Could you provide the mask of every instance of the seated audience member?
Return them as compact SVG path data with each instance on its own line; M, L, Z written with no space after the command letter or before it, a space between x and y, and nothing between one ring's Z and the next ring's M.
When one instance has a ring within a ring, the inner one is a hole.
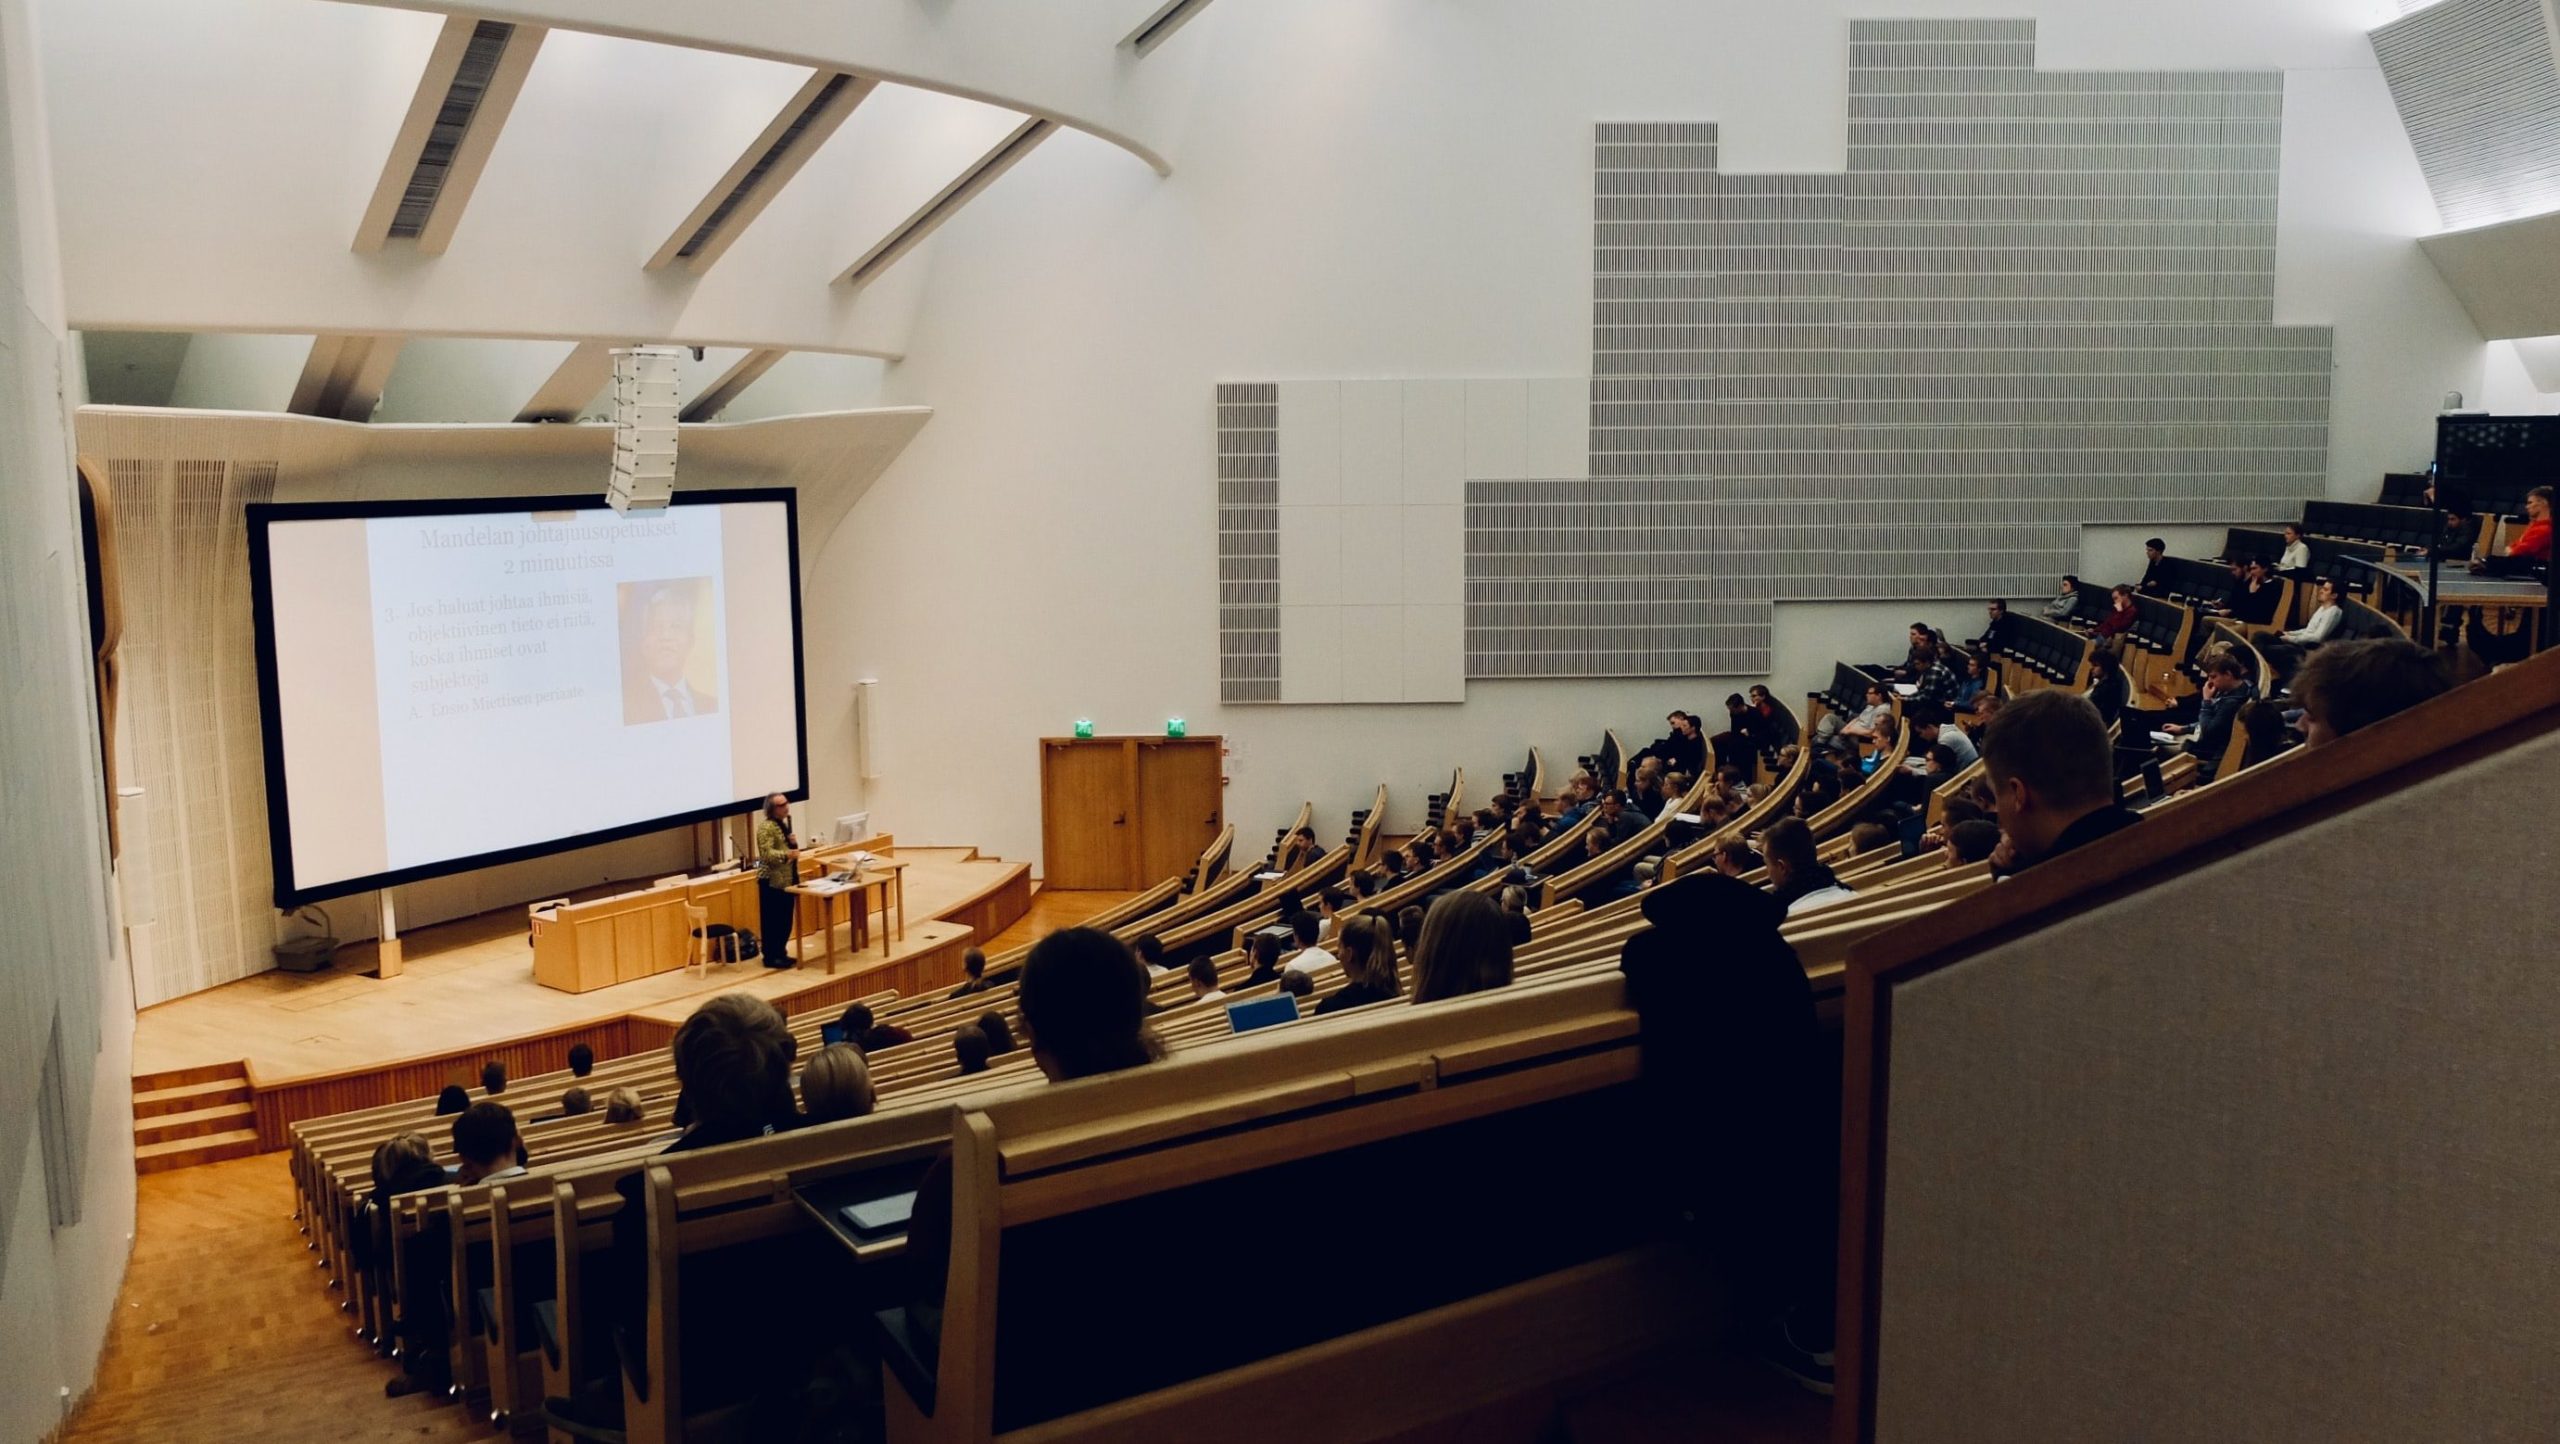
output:
M2310 656L2294 680L2293 693L2304 709L2305 744L2316 748L2450 691L2453 680L2442 658L2411 641L2396 637L2329 644Z
M1381 854L1379 863L1387 886L1393 886L1406 880L1408 865L1406 855L1399 849L1388 849Z
M1727 838L1717 843L1713 853L1713 864L1716 871L1727 876L1736 877L1758 870L1764 865L1762 857L1747 841L1735 838Z
M800 1086L805 1119L813 1124L865 1116L872 1112L877 1099L863 1050L848 1043L837 1043L819 1049L801 1069Z
M560 1117L572 1117L592 1112L592 1100L588 1090L582 1087L573 1086L564 1091L561 1101Z
M1352 904L1353 898L1349 891L1339 884L1331 884L1321 889L1318 895L1318 915L1320 922L1319 940L1331 940L1338 931L1341 913ZM1458 820L1472 833L1473 824L1471 819L1462 818Z
M2307 572L2312 564L2311 551L2300 525L2289 523L2282 528L2284 544L2275 568L2280 572L2291 573Z
M945 996L955 999L983 991L989 986L985 978L986 956L981 948L971 946L964 950L963 963L965 980ZM1140 940L1144 943L1153 943L1152 937Z
M1978 758L1975 746L1962 729L1953 725L1951 716L1944 708L1915 706L1906 711L1906 718L1913 729L1915 750L1924 751L1931 747L1944 746L1955 756L1957 770L1969 765Z
M2078 589L2080 584L2077 577L2067 574L2062 577L2058 595L2043 606L2042 613L2047 620L2057 622L2068 621L2076 612L2079 605Z
M1394 922L1394 933L1404 960L1409 964L1418 945L1426 916L1425 909L1419 905L1410 904L1398 910Z
M2276 579L2264 558L2250 558L2244 564L2244 585L2234 592L2222 611L2230 619L2245 626L2263 626L2273 623L2283 589L2281 582Z
M1994 861L1996 872L2011 873L2036 865L2136 823L2140 818L2119 804L2111 739L2097 709L2082 697L2061 689L2039 689L2009 703L1985 730L1983 751L2004 842Z
M1891 706L1884 683L1869 683L1865 691L1863 708L1852 716L1828 710L1816 725L1816 744L1830 744L1837 750L1846 751L1857 743L1873 741L1877 725L1891 715Z
M1649 820L1666 823L1680 814L1694 783L1687 774L1673 773L1665 777L1662 788L1662 802Z
M868 1005L857 1002L848 1006L840 1016L838 1026L843 1039L863 1050L866 1054L913 1041L912 1033L894 1024L875 1024L873 1012Z
M701 1005L678 1029L669 1046L677 1081L691 1118L685 1132L666 1152L688 1151L789 1130L799 1121L789 1078L798 1045L786 1022L770 1003L749 993L722 994Z
M1798 726L1792 713L1780 706L1766 685L1753 685L1749 690L1750 701L1749 708L1753 718L1751 736L1756 749L1763 753L1773 753L1800 742Z
M1499 906L1510 929L1515 946L1530 941L1534 928L1528 914L1529 899L1527 889L1519 886L1507 886L1500 891Z
M2246 759L2249 766L2261 763L2289 749L2294 744L2281 708L2261 698L2244 704L2238 713L2237 725L2239 732L2247 738Z
M972 1024L988 1039L993 1056L1001 1056L1014 1050L1016 1043L1011 1027L1000 1012L991 1010L980 1015Z
M1211 957L1205 955L1194 958L1189 965L1188 976L1195 1002L1223 1002L1226 996L1220 986L1219 974L1215 963Z
M1613 789L1601 795L1598 814L1589 832L1595 856L1630 840L1644 829L1646 821L1627 808L1623 795Z
M1772 898L1791 916L1850 900L1856 894L1841 885L1830 867L1820 861L1811 830L1801 819L1785 818L1773 824L1760 838Z
M2140 617L2134 599L2135 593L2131 586L2119 584L2111 590L2112 608L2094 627L2095 635L2101 638L2117 637L2130 631Z
M410 1287L390 1328L400 1343L402 1372L385 1383L386 1398L446 1388L450 1374L448 1311L449 1280L437 1270L449 1255L448 1247L430 1235L411 1237L402 1265L411 1270ZM448 1187L455 1177L435 1161L427 1137L410 1130L378 1144L372 1159L372 1188L360 1209L349 1241L355 1262L387 1294L399 1272L394 1267L389 1199L400 1195ZM418 1273L436 1273L437 1288L424 1286Z
M1917 680L1919 674L1934 656L1938 647L1937 632L1926 622L1912 622L1907 629L1908 643L1907 655L1903 662L1886 670L1895 679L1907 682Z
M2104 718L2115 719L2130 702L2131 680L2123 661L2123 644L2120 638L2104 638L2092 647L2088 699Z
M574 1077L584 1078L590 1075L595 1063L595 1057L592 1048L584 1043L576 1043L568 1051L567 1060Z
M1354 891L1359 899L1364 900L1375 896L1385 883L1380 870L1373 866L1362 870L1353 875Z
M2146 563L2144 572L2137 584L2137 591L2144 596L2165 597L2169 589L2161 574L2166 544L2160 537L2146 539L2144 544Z
M493 1097L503 1093L507 1085L507 1071L503 1061L491 1060L483 1064L481 1071L481 1081L484 1094Z
M1977 651L1962 654L1961 670L1956 687L1949 700L1952 710L1960 714L1972 712L1981 698L1993 685L1986 652Z
M1283 955L1282 938L1275 933L1259 932L1251 937L1248 947L1248 956L1252 964L1251 971L1239 986L1249 988L1277 981L1282 970L1281 964Z
M1315 862L1321 855L1321 850L1310 830L1301 828L1291 834L1284 847L1279 870L1284 873L1295 872Z
M1312 997L1315 987L1313 976L1309 972L1293 969L1284 969L1280 977L1279 992L1303 999Z
M1667 715L1668 735L1655 741L1628 760L1631 766L1640 765L1649 759L1660 762L1664 771L1685 771L1694 775L1704 764L1706 746L1698 721L1684 710L1676 709Z
M1972 642L1972 650L1988 655L1998 653L2010 644L2014 630L2005 599L1993 598L1986 603L1986 625L1982 634Z
M1759 749L1752 735L1753 718L1749 704L1742 694L1728 694L1724 702L1728 717L1727 729L1709 740L1717 766L1749 770ZM1604 796L1615 788L1603 790Z
M2335 578L2321 578L2317 584L2315 609L2303 626L2282 631L2260 639L2256 646L2280 676L2290 676L2300 665L2307 651L2328 641L2345 619Z
M616 1088L606 1096L606 1120L610 1125L621 1126L639 1123L645 1119L645 1110L641 1096L636 1089L627 1086Z
M2552 522L2553 487L2547 485L2535 487L2527 493L2524 504L2528 522L2502 556L2472 560L2469 570L2500 575L2514 575L2550 565L2552 553Z
M1478 822L1475 815L1461 813L1451 818L1445 830L1461 851L1471 845L1477 832ZM1320 899L1320 912L1326 919L1328 925L1326 937L1331 938L1332 910L1323 906Z
M981 1073L987 1070L991 1053L989 1042L983 1032L973 1025L964 1025L954 1031L953 1040L954 1053L959 1072L964 1075Z
M1852 826L1850 833L1852 856L1859 856L1892 846L1896 840L1894 830L1880 821L1861 821Z
M1384 918L1365 913L1346 919L1339 941L1346 983L1315 1005L1317 1015L1392 999L1400 995L1394 943Z
M1569 826L1577 822L1596 805L1599 788L1591 773L1578 770L1569 781L1559 799L1559 808L1556 819L1559 826Z
M525 1169L519 1161L520 1143L514 1115L506 1105L486 1100L473 1104L454 1119L451 1144L459 1161L454 1170L454 1179L464 1186L521 1175Z
M1477 892L1450 893L1434 903L1424 923L1414 953L1414 1003L1426 1003L1508 985L1512 979L1513 958L1510 931L1494 903Z
M1660 812L1664 794L1664 785L1660 765L1654 760L1649 758L1636 768L1628 793L1628 810L1644 820L1650 820Z
M2211 782L2227 750L2240 708L2257 697L2247 662L2238 654L2228 650L2215 653L2205 662L2199 709L2194 724L2168 723L2159 730L2181 737L2184 749L2198 757L2198 780Z
M2439 555L2444 563L2468 563L2477 545L2480 523L2467 500L2443 503L2443 527L2438 545Z
M448 1084L439 1093L435 1113L438 1117L462 1113L469 1105L470 1101L466 1090L459 1084Z
M1986 819L1968 818L1947 826L1942 851L1948 866L1961 866L1988 859L1999 846L2001 835L1998 825Z
M1144 1024L1145 978L1126 947L1108 933L1093 928L1072 928L1053 933L1034 946L1024 962L1017 994L1017 1009L1035 1062L1050 1081L1061 1082L1145 1065L1163 1057L1162 1045Z
M1312 914L1300 913L1292 920L1291 927L1297 950L1284 965L1284 971L1307 973L1335 965L1337 960L1334 954L1320 945L1318 939L1322 931L1320 919Z
M1923 756L1923 776L1933 789L1950 781L1969 765L1948 742L1940 741L1931 743ZM1961 737L1961 729L1946 728L1943 735Z
M1947 664L1942 650L1935 641L1926 641L1916 655L1910 679L1917 689L1909 701L1945 704L1954 696L1957 685L1956 678Z

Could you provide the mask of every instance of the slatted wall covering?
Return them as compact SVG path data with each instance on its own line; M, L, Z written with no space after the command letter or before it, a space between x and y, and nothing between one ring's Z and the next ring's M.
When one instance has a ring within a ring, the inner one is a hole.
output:
M146 869L154 914L148 937L136 946L136 1003L144 1007L272 967L275 930L243 507L273 498L274 464L183 460L117 461L110 465L125 592L123 716L128 735L122 782L143 788L138 817L128 829L124 867Z
M2372 43L2445 225L2460 229L2560 209L2560 78L2541 0L2447 0L2418 10L2371 33Z
M1221 697L1225 702L1276 702L1281 701L1278 534L1278 387L1272 383L1220 384L1216 389L1218 481Z
M2038 592L2079 561L2082 523L2225 523L2284 515L2325 488L2330 332L2271 326L2282 75L2036 72L2033 21L1852 22L1848 172L1844 176L1720 174L1712 124L1634 124L1597 127L1591 481L1468 487L1469 675L1757 675L1767 670L1770 602Z

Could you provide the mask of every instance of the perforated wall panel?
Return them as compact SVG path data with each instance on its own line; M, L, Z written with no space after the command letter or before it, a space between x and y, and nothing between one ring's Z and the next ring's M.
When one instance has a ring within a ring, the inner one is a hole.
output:
M2442 218L2449 228L2467 228L2560 208L2560 78L2541 0L2442 0L2372 32L2372 43Z

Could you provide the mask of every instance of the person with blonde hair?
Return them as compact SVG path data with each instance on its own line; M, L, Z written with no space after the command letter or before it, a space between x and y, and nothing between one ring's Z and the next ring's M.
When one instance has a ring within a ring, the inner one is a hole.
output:
M835 1043L820 1049L803 1068L799 1079L803 1110L808 1122L821 1123L865 1116L872 1111L877 1099L863 1050L849 1043Z
M606 1122L612 1125L627 1125L642 1122L646 1113L640 1095L634 1087L617 1087L608 1094L606 1104Z
M1388 923L1378 913L1356 913L1342 920L1339 933L1340 961L1347 983L1318 1003L1314 1010L1317 1015L1395 998L1400 994L1395 945Z
M1425 917L1415 949L1413 1003L1424 1003L1509 985L1513 977L1513 951L1509 926L1493 902L1477 892L1456 892L1438 899Z

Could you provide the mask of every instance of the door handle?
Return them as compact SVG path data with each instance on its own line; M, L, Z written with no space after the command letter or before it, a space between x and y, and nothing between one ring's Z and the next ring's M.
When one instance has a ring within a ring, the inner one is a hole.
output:
M1115 818L1114 825L1119 826L1124 825L1126 821L1125 813Z

